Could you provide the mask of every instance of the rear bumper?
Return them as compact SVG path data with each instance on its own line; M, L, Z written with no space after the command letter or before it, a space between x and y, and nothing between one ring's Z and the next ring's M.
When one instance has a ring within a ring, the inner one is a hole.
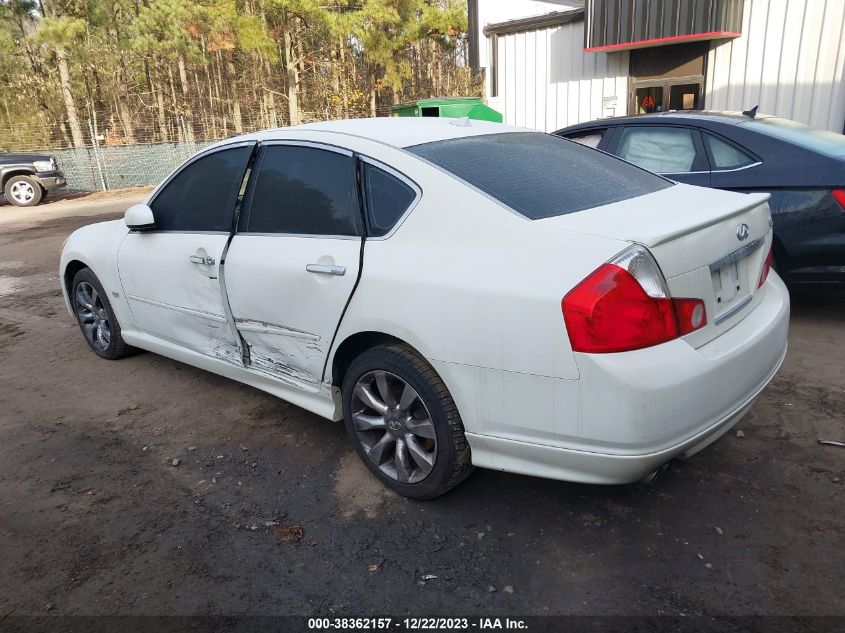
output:
M716 339L696 349L681 339L648 349L617 354L577 355L581 375L576 388L568 387L569 399L561 400L559 387L551 420L546 420L546 432L528 432L529 427L539 428L540 420L521 419L520 426L500 427L489 433L468 433L474 465L517 473L591 483L611 484L635 482L673 458L692 455L727 432L749 410L755 398L774 377L786 354L790 298L783 283L774 273L769 277L764 298L742 321ZM506 396L527 401L526 395L514 392Z
M785 348L780 360L771 373L745 402L711 426L677 444L656 452L636 454L590 452L529 443L489 436L468 434L474 465L509 472L560 480L594 484L625 484L641 480L654 471L673 459L690 457L717 440L739 422L750 409L759 393L766 387L777 372L786 354Z
M801 284L816 285L832 283L837 284L845 283L845 264L838 266L820 266L798 269L789 271L786 277L786 281L791 284Z

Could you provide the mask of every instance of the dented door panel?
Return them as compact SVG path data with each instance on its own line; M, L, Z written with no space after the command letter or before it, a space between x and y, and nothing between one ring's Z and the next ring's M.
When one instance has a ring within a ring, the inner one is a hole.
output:
M118 254L119 274L128 305L139 328L144 332L208 356L213 356L236 365L241 365L241 354L239 342L227 321L219 280L219 264L228 236L224 233L129 233L121 244ZM202 258L206 263L196 263L191 257Z
M353 290L358 274L361 244L360 238L339 238L267 235L235 234L226 257L225 272L229 303L240 335L248 346L250 368L307 388L319 388L328 351L342 313ZM344 268L343 274L327 272L329 268ZM316 264L320 267L315 273L305 268Z

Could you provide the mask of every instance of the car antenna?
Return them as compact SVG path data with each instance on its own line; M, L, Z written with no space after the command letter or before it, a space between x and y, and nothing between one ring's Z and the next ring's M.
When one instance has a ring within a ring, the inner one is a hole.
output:
M449 122L449 124L462 127L471 127L470 118L465 116L466 117L455 118Z
M754 107L748 110L742 112L743 115L752 118L753 120L756 116L759 105L755 105Z

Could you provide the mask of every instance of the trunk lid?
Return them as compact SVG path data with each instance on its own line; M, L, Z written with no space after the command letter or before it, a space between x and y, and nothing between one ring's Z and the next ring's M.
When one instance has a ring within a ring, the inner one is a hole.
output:
M585 211L536 221L538 225L554 229L578 232L638 243L648 247L661 268L672 296L703 299L707 312L707 325L684 337L693 347L703 345L740 321L763 298L757 287L765 257L771 244L771 220L767 194L742 194L679 184L654 193Z

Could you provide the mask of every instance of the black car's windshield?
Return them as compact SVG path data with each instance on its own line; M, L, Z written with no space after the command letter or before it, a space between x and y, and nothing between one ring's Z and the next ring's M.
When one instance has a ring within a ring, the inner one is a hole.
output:
M756 131L834 158L845 158L845 135L825 130L817 129L795 121L778 117L767 116L743 122L743 125Z
M534 220L567 214L647 194L672 186L672 182L601 152L555 136L533 132L509 132L458 138L412 146L408 150L453 174L526 217Z

